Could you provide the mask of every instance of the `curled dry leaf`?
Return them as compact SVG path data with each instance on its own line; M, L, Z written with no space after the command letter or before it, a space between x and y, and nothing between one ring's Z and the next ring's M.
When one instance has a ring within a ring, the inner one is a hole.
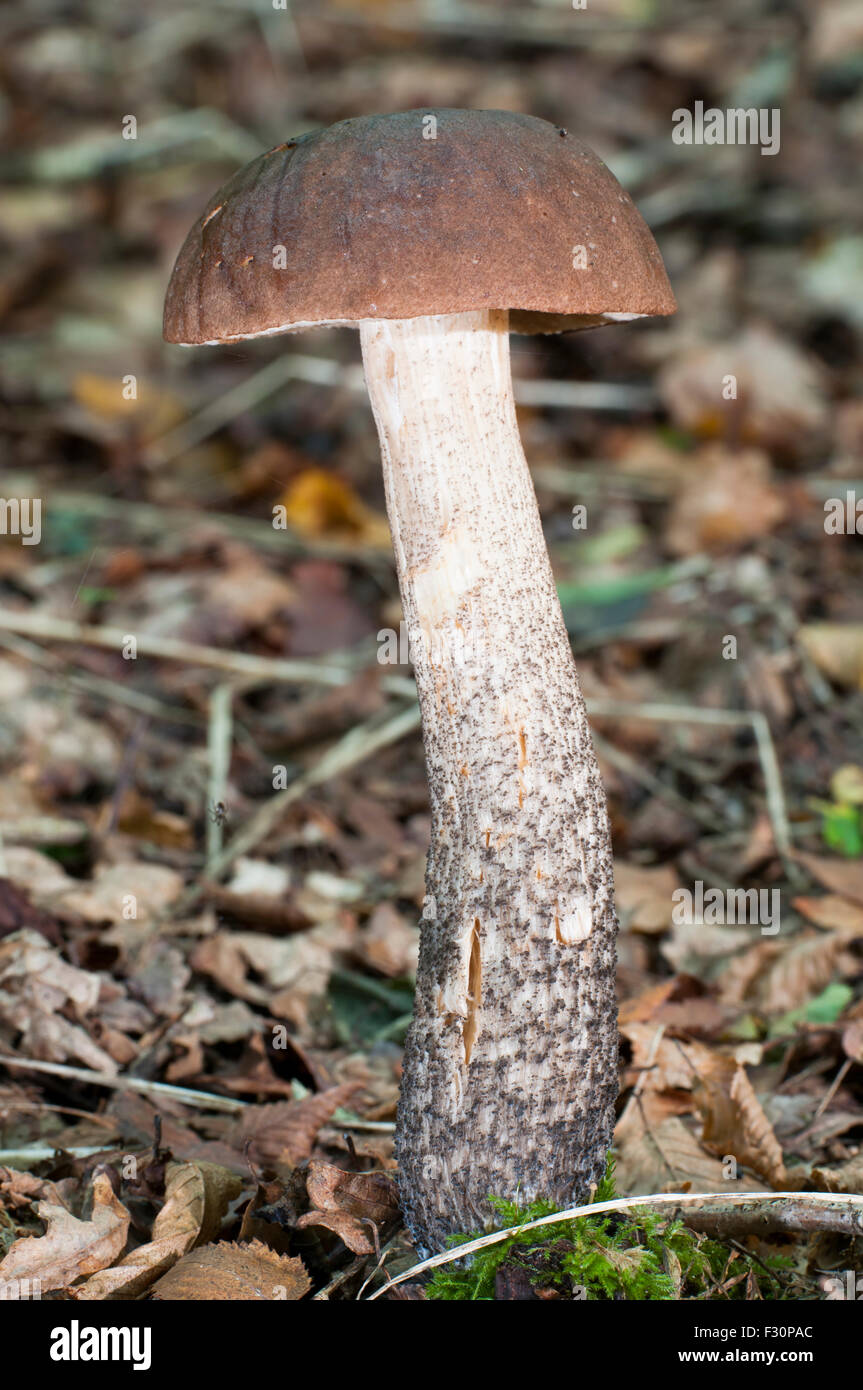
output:
M130 1219L129 1213L114 1193L107 1172L96 1173L93 1184L92 1209L89 1219L80 1221L65 1208L44 1200L37 1203L37 1214L48 1226L44 1235L21 1238L15 1242L0 1265L0 1281L16 1279L38 1281L43 1291L69 1288L77 1279L105 1268L119 1256L126 1244Z
M863 1065L863 1017L854 1020L845 1027L842 1034L842 1045L847 1058Z
M64 1062L73 1057L96 1070L115 1075L117 1068L111 1056L94 1042L84 1027L70 1021L64 1014L70 1012L82 1021L94 1011L99 997L100 983L98 975L73 967L40 933L26 929L6 937L0 944L0 1023L21 1034L19 1045L21 1052L36 1059Z
M302 1031L307 1027L311 1003L325 995L332 966L345 956L352 943L353 933L344 922L330 920L285 939L251 932L219 932L201 942L192 955L191 963L194 968L213 977L226 991L251 1003L270 1008L277 1017L286 1019ZM253 972L267 983L261 984L249 978Z
M166 1171L166 1200L154 1223L151 1241L135 1250L113 1267L101 1270L82 1286L72 1291L75 1298L82 1300L120 1299L137 1297L180 1258L197 1244L213 1240L218 1234L229 1203L241 1193L243 1184L239 1177L216 1164L202 1161L194 1163L169 1162Z
M349 1249L356 1254L371 1254L375 1249L373 1230L397 1218L399 1210L396 1188L391 1178L381 1172L351 1172L324 1162L311 1161L307 1178L307 1192L314 1209L303 1215L297 1223L300 1228L323 1226L340 1236Z
M130 909L134 907L134 921L139 927L151 921L175 901L183 889L183 878L178 872L166 866L134 861L105 866L97 872L92 882L82 884L73 880L74 886L56 898L56 908L95 923L120 923L130 920Z
M33 1205L42 1199L56 1206L65 1206L60 1192L55 1184L49 1180L40 1178L31 1173L0 1166L0 1204L8 1210L14 1210Z
M784 1183L786 1173L782 1149L744 1069L733 1059L714 1052L702 1060L695 1096L703 1117L703 1143L721 1156L733 1155L739 1163L756 1171L775 1187Z
M364 963L388 977L397 978L416 974L419 944L419 928L408 922L392 903L384 902L376 906L366 926L359 935L357 951Z
M840 860L811 854L799 853L796 858L812 875L816 880L833 893L849 899L856 903L863 905L863 860Z
M632 1021L620 1024L620 1032L632 1045L632 1068L638 1073L640 1089L646 1091L692 1090L698 1080L699 1067L707 1065L712 1055L709 1048L699 1043L683 1042L663 1034L660 1023Z
M685 922L673 924L670 932L663 940L660 947L662 954L678 973L694 973L703 978L713 976L717 970L710 964L735 953L752 941L754 932L749 928L716 925L705 923ZM723 961L720 979L724 979L726 966Z
M625 1024L648 1022L656 1017L663 1007L673 996L679 977L675 976L650 985L636 995L622 1002L619 1011L619 1024L622 1029Z
M809 657L824 674L838 685L858 689L863 688L863 624L816 623L801 626L797 633L798 639Z
M730 342L704 344L674 359L661 375L660 389L678 425L708 436L723 433L732 424L739 429L742 440L767 447L799 447L800 437L820 427L826 419L826 404L819 373L794 343L764 325L754 324ZM736 380L736 397L723 399L723 386L732 375Z
M337 1108L346 1104L359 1088L357 1083L334 1087L298 1101L275 1102L269 1105L247 1107L237 1123L236 1131L241 1144L249 1140L249 1155L255 1164L268 1167L278 1164L294 1165L310 1157L319 1130L331 1117Z
M399 1208L396 1188L392 1179L383 1172L351 1172L321 1161L312 1161L309 1166L307 1189L310 1200L316 1208L326 1211L345 1211L357 1217L370 1219L377 1224L382 1224L398 1215Z
M208 579L205 598L207 607L219 615L221 623L229 619L234 630L243 631L260 627L272 618L290 609L295 600L295 589L289 581L274 571L257 556L243 549L231 547L224 566Z
M832 1168L820 1167L814 1168L811 1175L812 1183L815 1190L846 1194L863 1194L863 1154L859 1154L845 1162Z
M618 1156L616 1178L620 1190L632 1195L670 1191L721 1191L761 1190L761 1185L749 1179L726 1180L724 1167L719 1160L706 1152L693 1133L674 1111L674 1101L651 1092L627 1107L618 1122L615 1132L615 1144Z
M339 1237L350 1251L357 1255L368 1255L374 1253L375 1245L368 1225L364 1225L362 1221L346 1212L329 1212L313 1210L302 1215L297 1222L297 1229L306 1229L312 1227L324 1227Z
M719 446L709 446L700 452L699 464L674 501L666 530L666 543L675 555L690 555L706 550L722 550L758 539L769 532L785 518L786 504L781 492L771 482L768 456L757 450L730 452Z
M764 973L758 976L748 993L766 1014L784 1013L801 1007L820 992L838 976L855 975L860 965L848 948L848 938L841 933L817 934L807 933L796 938L777 954Z
M794 908L816 925L825 929L835 931L850 939L863 937L863 906L837 894L829 894L818 898L808 897L798 897L793 900Z
M158 1300L197 1301L298 1301L309 1291L311 1282L301 1261L297 1258L277 1254L258 1240L245 1245L226 1242L205 1246L183 1257L155 1284L152 1296Z
M671 1029L697 1035L712 1036L720 1031L728 1013L694 978L686 975L676 975L651 985L638 994L622 1003L619 1012L619 1023L622 1030L625 1025L640 1023L664 1024Z

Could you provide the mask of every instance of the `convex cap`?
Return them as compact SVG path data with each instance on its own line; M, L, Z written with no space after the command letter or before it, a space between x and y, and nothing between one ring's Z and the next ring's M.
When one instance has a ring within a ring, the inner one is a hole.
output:
M213 199L190 233L176 262L166 300L163 334L169 341L190 344L215 343L327 324L354 325L365 319L394 319L508 308L513 331L539 332L591 326L613 316L667 315L676 307L658 248L633 202L598 156L570 134L540 119L514 112L441 109L361 117L283 143L242 168Z

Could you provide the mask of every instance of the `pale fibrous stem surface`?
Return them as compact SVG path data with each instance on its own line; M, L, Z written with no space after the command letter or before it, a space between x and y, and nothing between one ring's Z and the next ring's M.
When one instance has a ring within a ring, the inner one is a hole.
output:
M613 873L605 802L580 689L514 414L506 312L477 312L360 324L367 385L380 437L387 502L423 723L432 817L414 1021L408 1034L396 1140L403 1208L420 1249L441 1249L448 1234L486 1226L493 1217L489 1194L525 1202L541 1196L565 1205L583 1197L602 1174L611 1137L617 1082Z

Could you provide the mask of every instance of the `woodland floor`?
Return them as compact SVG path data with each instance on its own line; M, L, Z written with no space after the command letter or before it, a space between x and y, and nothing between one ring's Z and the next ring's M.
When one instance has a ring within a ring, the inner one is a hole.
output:
M270 1279L291 1297L353 1297L414 1263L391 1180L393 1123L417 949L429 807L409 669L377 662L377 633L400 623L375 432L360 378L357 336L339 329L215 350L168 348L160 342L161 305L174 254L209 196L239 164L289 135L360 113L426 106L510 107L543 116L585 137L626 184L657 236L681 310L673 320L512 343L519 416L609 794L620 918L621 1087L615 1180L621 1194L728 1190L863 1192L863 538L825 529L826 500L863 499L863 236L859 181L863 135L863 23L847 3L692 5L606 3L602 21L555 3L420 7L343 0L263 14L234 4L41 4L0 11L0 444L3 496L42 499L41 544L0 536L0 1275L41 1280L43 1296L211 1298L229 1281ZM787 1257L787 1294L815 1300L836 1272L863 1270L863 1240L827 1234L740 1237L712 1291L757 1298L744 1255ZM693 104L781 107L782 150L674 145L670 112ZM782 927L674 922L672 893L697 885L778 893ZM532 1297L519 1280L503 1279L497 1297ZM723 401L719 382L737 376L738 399ZM137 140L120 137L126 115L137 118Z

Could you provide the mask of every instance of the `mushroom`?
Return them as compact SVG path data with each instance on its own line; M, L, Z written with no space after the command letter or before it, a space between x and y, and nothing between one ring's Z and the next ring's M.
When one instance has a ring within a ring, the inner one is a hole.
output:
M633 203L598 157L564 130L517 112L443 110L355 118L282 144L246 166L213 199L179 254L166 299L165 337L180 344L222 343L321 325L358 326L369 395L380 439L387 504L423 722L432 818L414 1018L407 1039L395 1141L404 1216L420 1250L439 1249L451 1233L489 1225L489 1196L568 1203L583 1197L603 1172L612 1135L618 1064L612 855L604 793L516 419L509 364L509 331L554 332L675 311L659 250Z

